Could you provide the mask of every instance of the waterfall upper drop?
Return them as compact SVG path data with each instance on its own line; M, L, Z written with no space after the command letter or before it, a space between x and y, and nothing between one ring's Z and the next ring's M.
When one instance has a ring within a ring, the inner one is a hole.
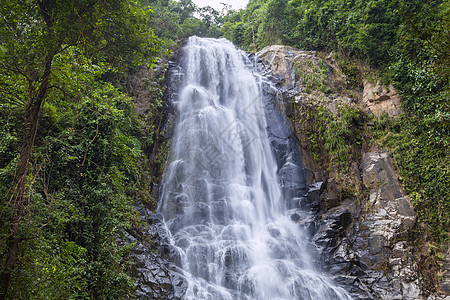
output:
M173 244L179 251L181 258L180 264L189 283L186 299L351 299L344 289L334 285L330 279L314 270L313 260L308 253L311 245L306 234L301 227L285 215L291 201L301 201L301 195L297 195L289 177L299 177L299 172L288 173L287 169L297 167L292 153L285 149L281 159L274 156L273 149L278 133L283 134L288 128L276 128L268 132L268 121L274 108L263 101L261 89L264 79L252 67L251 63L244 53L236 49L229 41L191 37L182 51L181 66L184 76L176 102L178 118L172 143L172 154L164 175L160 202L158 209L163 215L172 235Z

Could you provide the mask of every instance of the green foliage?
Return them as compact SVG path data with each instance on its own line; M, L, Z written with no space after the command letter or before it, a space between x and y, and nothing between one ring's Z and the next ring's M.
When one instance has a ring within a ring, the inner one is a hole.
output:
M322 60L319 60L317 64L310 60L299 59L296 61L294 61L294 67L296 71L296 75L298 76L305 87L305 92L310 93L315 90L319 90L323 93L330 93L331 89L329 88L328 83L329 72L328 68Z
M448 54L448 45L438 38L438 34L448 36L448 31L444 30L447 21L440 21L448 17L448 5L443 1L393 1L389 0L363 1L359 0L351 1L328 0L324 1L294 0L251 0L244 11L231 12L226 16L222 31L224 36L245 49L260 49L271 44L281 43L307 50L336 50L365 59L370 63L379 66L385 66L392 61L391 53L395 48L405 46L397 41L404 39L411 30L403 25L407 23L414 25L416 31L428 36L427 40L430 47L437 47L442 54ZM406 43L413 47L408 38Z
M377 122L374 135L379 138L382 145L389 147L393 154L404 185L408 193L412 198L420 219L431 226L434 237L441 242L448 239L450 210L449 177L450 115L449 107L450 91L448 79L437 66L436 56L426 47L414 50L420 54L417 58L400 53L398 59L391 67L392 77L402 96L405 113L396 120L383 119Z
M22 249L21 264L13 274L14 287L9 294L16 299L38 298L46 299L80 297L117 299L126 295L132 286L131 278L125 273L124 255L117 243L118 230L128 228L133 217L132 199L129 195L138 175L138 165L142 155L139 142L133 135L137 123L131 100L108 84L100 84L89 96L85 96L80 102L50 101L42 122L42 129L45 134L40 140L34 155L34 165L28 190L31 199L29 207L24 218L21 235L27 240ZM1 176L3 196L8 194L5 189L14 169L2 163ZM3 198L2 219L7 221L8 207L7 199ZM8 156L2 155L2 162L8 160ZM14 164L14 159L10 159L10 164Z
M139 189L138 174L142 157L141 145L137 138L139 125L132 101L106 80L141 62L151 63L159 49L159 42L147 25L150 9L141 7L136 1L116 0L99 2L82 0L63 3L48 1L2 1L0 8L1 18L0 35L0 124L0 255L3 274L11 273L7 299L58 299L81 298L110 299L127 298L132 292L133 280L126 274L129 246L121 246L118 239L120 231L129 228L136 218L132 205L134 189ZM23 147L30 124L35 128L31 142L25 184L25 192L22 198L14 198L17 170L24 157ZM11 269L4 263L9 250L7 246L10 239L18 239L20 243ZM13 222L19 224L17 232L12 233Z
M152 12L148 19L149 26L154 29L155 34L164 41L164 47L169 49L174 48L179 45L182 39L195 35L205 37L213 37L217 38L221 35L219 29L222 23L223 14L215 10L210 6L202 7L198 7L190 0L177 1L171 0L140 0L145 5L150 5L152 8Z
M35 239L25 242L25 247L29 250L23 253L21 266L15 270L14 277L22 280L15 281L16 285L10 293L10 297L14 299L29 299L33 298L42 299L58 299L81 298L88 298L85 292L87 283L83 275L85 271L85 262L84 258L86 250L75 243L64 240L60 241L50 238L48 239Z
M450 25L448 15L450 8L449 2L425 3L421 4L413 2L409 6L416 7L421 7L420 13L415 15L408 13L405 31L405 39L414 40L417 47L411 49L405 41L401 44L403 48L395 51L395 60L389 67L392 80L402 96L405 113L398 120L392 121L390 133L391 137L384 142L391 147L405 187L407 191L413 200L420 219L430 225L434 235L438 241L444 241L448 239L447 233L450 229L450 195L448 189L450 185L449 177L450 115L449 98L450 100L448 44L437 42L437 34L441 40L448 36L448 30L442 30ZM429 24L436 24L432 28Z
M330 160L331 164L336 166L342 170L348 172L348 162L350 158L357 160L360 158L360 151L362 143L362 132L366 116L356 107L344 105L339 110L340 118L337 120L333 120L327 124L324 134L325 146L330 156Z
M350 166L353 161L358 161L360 158L363 140L366 117L355 105L339 105L339 116L336 116L321 104L303 103L296 109L298 121L295 123L300 135L306 135L308 145L314 158L320 167L324 168L332 172L343 187L343 196L360 196L359 186L355 185L350 174Z
M260 0L249 1L246 9L241 11L229 11L227 15L224 18L224 24L221 29L224 37L230 40L237 45L246 50L253 51L272 44L280 44L282 41L279 29L281 20L283 19L282 10L280 7L280 1L272 0L268 1Z

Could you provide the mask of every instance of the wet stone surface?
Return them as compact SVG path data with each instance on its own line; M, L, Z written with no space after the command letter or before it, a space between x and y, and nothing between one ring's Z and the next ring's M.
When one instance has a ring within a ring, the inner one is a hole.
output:
M133 263L131 267L131 275L136 278L134 299L168 299L179 300L183 299L187 288L187 282L176 264L179 259L178 254L174 247L170 244L169 234L164 224L161 220L161 216L147 211L147 219L150 226L142 231L136 231L129 233L125 233L125 239L127 243L135 243L138 245L131 250L130 259ZM144 240L150 239L149 243Z
M404 241L406 232L411 229L414 224L416 216L408 197L403 192L396 177L391 160L387 154L383 152L365 153L361 165L363 182L370 192L369 199L359 205L356 200L349 199L322 215L319 224L319 228L313 239L325 264L324 269L337 277L336 281L350 288L350 292L355 299L422 299L417 265L412 254L412 248Z

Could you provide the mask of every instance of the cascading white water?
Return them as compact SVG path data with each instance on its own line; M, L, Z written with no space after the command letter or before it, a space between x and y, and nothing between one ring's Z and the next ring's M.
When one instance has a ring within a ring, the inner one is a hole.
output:
M189 283L186 299L351 299L343 289L334 285L329 279L314 270L307 250L307 239L301 228L284 215L285 207L277 175L277 165L267 136L265 114L259 86L243 52L238 51L229 41L191 37L183 50L181 63L185 76L176 105L179 115L173 138L171 160L165 172L160 202L158 210L162 213L171 232L173 243L181 253L181 264Z

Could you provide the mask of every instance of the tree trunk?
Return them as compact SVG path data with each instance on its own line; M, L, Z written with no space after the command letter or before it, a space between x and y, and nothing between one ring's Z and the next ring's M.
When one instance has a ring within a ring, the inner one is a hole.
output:
M41 80L41 84L39 88L38 93L35 98L31 100L25 110L25 127L20 156L20 164L18 172L16 176L16 187L11 198L13 201L13 210L10 222L11 222L10 234L8 240L7 256L1 276L1 283L0 300L6 299L7 294L12 272L16 264L19 250L19 243L24 238L19 236L20 222L22 218L24 208L27 204L28 199L24 198L28 165L31 157L38 128L40 110L45 100L49 84L49 80L51 72L51 67L54 53L47 53L45 67Z

